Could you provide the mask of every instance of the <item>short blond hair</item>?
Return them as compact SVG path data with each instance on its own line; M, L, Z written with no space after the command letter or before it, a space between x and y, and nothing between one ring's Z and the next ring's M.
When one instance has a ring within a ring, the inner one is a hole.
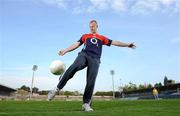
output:
M89 23L89 24L94 22L94 24L95 22L98 28L98 24L96 20L91 20Z
M91 20L90 23L94 23L93 22L97 24L97 21L95 20Z

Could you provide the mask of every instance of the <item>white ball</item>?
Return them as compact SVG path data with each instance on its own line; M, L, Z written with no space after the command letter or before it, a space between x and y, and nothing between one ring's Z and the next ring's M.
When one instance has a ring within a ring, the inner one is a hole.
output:
M60 75L64 73L65 69L66 68L64 63L62 61L56 60L52 62L49 67L52 74L56 75Z

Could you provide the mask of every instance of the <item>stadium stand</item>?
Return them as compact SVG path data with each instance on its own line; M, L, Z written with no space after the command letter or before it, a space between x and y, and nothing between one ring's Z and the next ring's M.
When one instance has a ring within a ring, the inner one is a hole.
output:
M0 84L0 100L2 100L8 98L13 98L15 95L16 89L14 89L10 87Z

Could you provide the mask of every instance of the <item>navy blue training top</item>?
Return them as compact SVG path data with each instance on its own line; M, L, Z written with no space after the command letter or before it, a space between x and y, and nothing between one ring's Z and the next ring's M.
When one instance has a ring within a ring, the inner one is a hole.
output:
M110 46L112 42L113 41L104 36L97 34L85 34L80 38L81 39L77 41L80 42L80 45L84 44L84 48L82 50L83 52L87 52L86 53L94 58L100 58L102 53L102 46L105 45Z

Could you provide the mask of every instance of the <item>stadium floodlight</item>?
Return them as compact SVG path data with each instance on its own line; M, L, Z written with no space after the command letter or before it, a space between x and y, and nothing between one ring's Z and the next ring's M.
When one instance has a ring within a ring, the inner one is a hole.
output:
M113 99L115 99L115 95L114 86L114 77L115 71L113 70L111 70L110 73L112 76L112 80L113 92Z
M33 65L33 69L32 67L33 73L32 78L31 87L30 100L32 98L33 90L32 91L33 87L34 79L34 75L35 71L39 68L38 67L37 65Z

